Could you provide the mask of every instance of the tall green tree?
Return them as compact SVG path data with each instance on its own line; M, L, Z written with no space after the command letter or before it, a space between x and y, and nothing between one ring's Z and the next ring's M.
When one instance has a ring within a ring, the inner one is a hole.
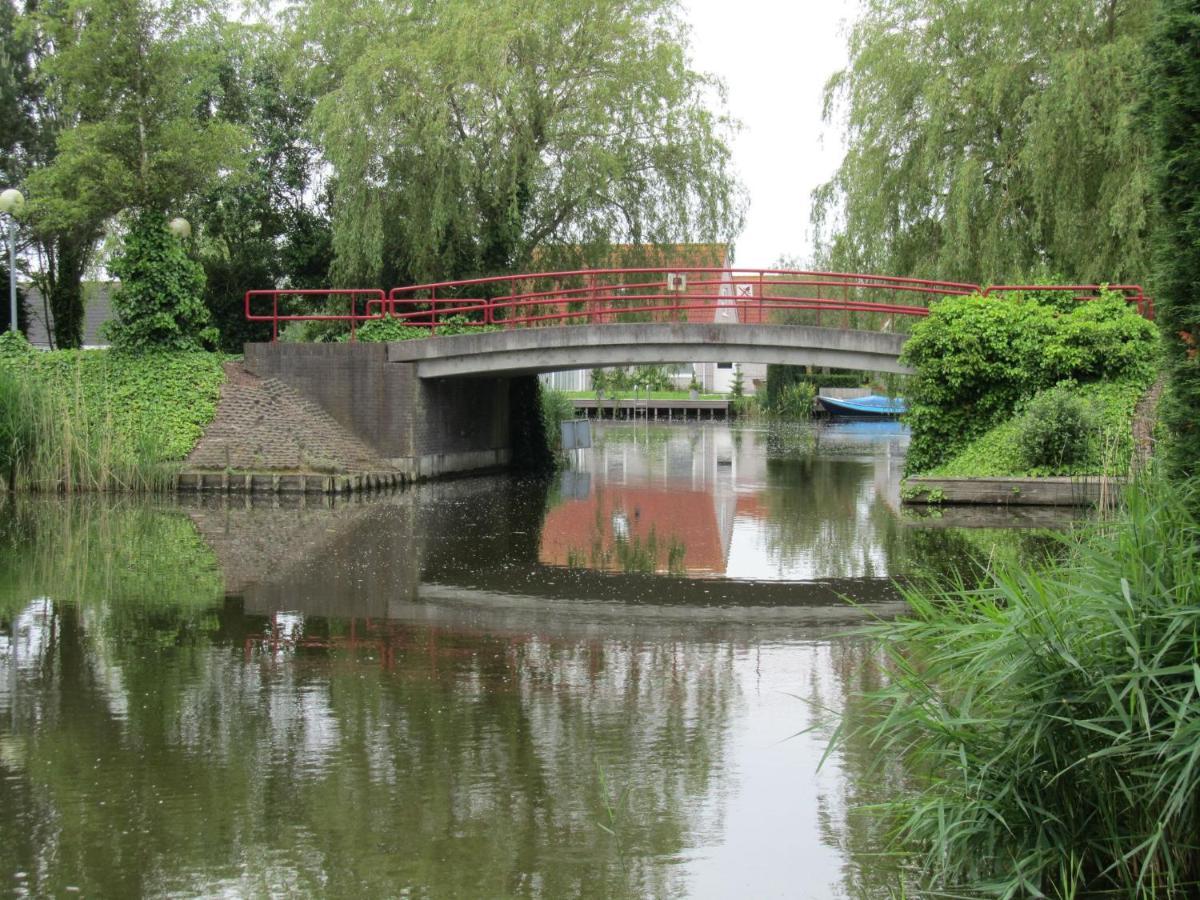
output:
M30 174L48 165L57 155L57 137L70 120L64 109L61 86L49 73L49 61L68 37L68 4L63 0L28 2L22 6L6 1L0 4L0 182L9 185L23 184ZM101 232L101 219L82 215L66 225L54 225L38 220L36 203L31 205L23 234L28 239L24 250L37 262L29 274L38 287L53 320L50 338L57 347L77 347L82 339L83 311L82 280Z
M215 88L220 16L205 0L62 0L38 20L53 50L42 62L47 90L54 93L62 124L56 134L54 158L28 176L32 218L43 234L82 236L72 247L91 248L104 222L128 210L139 224L149 212L164 217L240 162L241 129L212 115L211 100ZM138 238L133 247L150 247L152 242ZM128 264L131 271L146 272L146 265ZM72 259L80 274L85 263ZM122 254L129 263L130 246ZM71 302L80 313L83 304Z
M1156 247L1157 316L1164 334L1170 383L1162 414L1174 436L1169 458L1177 476L1200 475L1200 3L1195 0L1161 0L1147 55L1151 63L1148 82L1156 157L1155 169L1159 219Z
M327 189L322 180L322 161L307 132L313 101L298 82L286 76L289 68L287 46L272 27L229 22L223 26L217 92L212 99L217 116L244 129L251 144L245 169L221 180L195 201L189 216L199 227L198 254L206 275L205 301L221 334L222 347L238 353L244 341L269 340L270 324L245 321L243 299L247 289L276 287L311 288L327 287L332 255Z
M213 117L208 102L215 89L219 17L203 0L68 0L57 38L61 47L45 64L63 95L63 105L72 123L57 136L58 154L50 165L30 176L31 197L43 222L65 226L98 216L108 217L129 209L169 211L212 182L223 169L237 165L242 133L236 126Z
M320 145L333 168L335 273L342 283L381 284L513 270L562 247L601 254L610 241L647 242L731 238L741 223L741 194L729 167L730 120L714 107L721 86L691 68L676 0L423 0L417 2L312 0L296 12L295 42L317 101L313 122Z
M832 180L817 190L814 217L823 256L835 267L986 282L1044 273L1090 282L1144 280L1148 263L1149 143L1134 113L1141 100L1139 72L1146 62L1143 46L1153 0L1031 0L1019 4L992 0L868 0L850 38L850 65L830 80L826 96L827 117L844 109L849 150Z

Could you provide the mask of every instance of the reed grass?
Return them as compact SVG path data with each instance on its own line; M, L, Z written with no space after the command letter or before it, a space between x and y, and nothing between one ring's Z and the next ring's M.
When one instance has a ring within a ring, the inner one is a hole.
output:
M982 586L928 585L906 589L912 616L872 628L889 664L889 681L869 698L876 715L854 728L842 723L834 742L868 739L881 763L903 758L918 787L874 810L891 821L897 848L906 848L923 871L931 895L1019 897L1193 897L1200 891L1200 527L1194 513L1197 488L1173 489L1145 475L1129 493L1120 514L1066 540L1066 557L1030 567L1002 557L992 561Z
M130 430L125 423L116 421L111 405L98 410L88 402L78 368L73 377L49 384L10 369L0 368L0 473L8 491L76 492L85 491L150 491L168 488L174 475L174 466L165 461L165 451L152 431Z

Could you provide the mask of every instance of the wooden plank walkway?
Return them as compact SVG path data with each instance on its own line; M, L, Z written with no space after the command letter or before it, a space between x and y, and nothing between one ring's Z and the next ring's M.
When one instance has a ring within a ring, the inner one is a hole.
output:
M730 400L692 400L688 399L668 400L641 400L621 399L618 409L617 401L606 398L598 404L594 398L571 398L577 415L587 418L644 419L654 421L725 420L730 417Z

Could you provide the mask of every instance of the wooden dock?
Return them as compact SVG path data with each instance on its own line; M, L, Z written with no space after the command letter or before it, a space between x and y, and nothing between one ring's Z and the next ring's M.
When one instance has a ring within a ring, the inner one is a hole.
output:
M594 398L571 399L577 416L584 418L628 420L643 419L650 421L706 421L729 420L731 400L692 400L688 399L668 400L640 400L625 399L620 402L606 398L598 403Z

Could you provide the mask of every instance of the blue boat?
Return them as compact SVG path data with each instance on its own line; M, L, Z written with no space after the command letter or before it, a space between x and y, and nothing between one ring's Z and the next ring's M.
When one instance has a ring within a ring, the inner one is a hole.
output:
M821 396L817 398L822 407L832 416L866 418L895 418L907 411L907 406L903 398L897 397L891 398L878 395L871 395L859 398L843 399Z

